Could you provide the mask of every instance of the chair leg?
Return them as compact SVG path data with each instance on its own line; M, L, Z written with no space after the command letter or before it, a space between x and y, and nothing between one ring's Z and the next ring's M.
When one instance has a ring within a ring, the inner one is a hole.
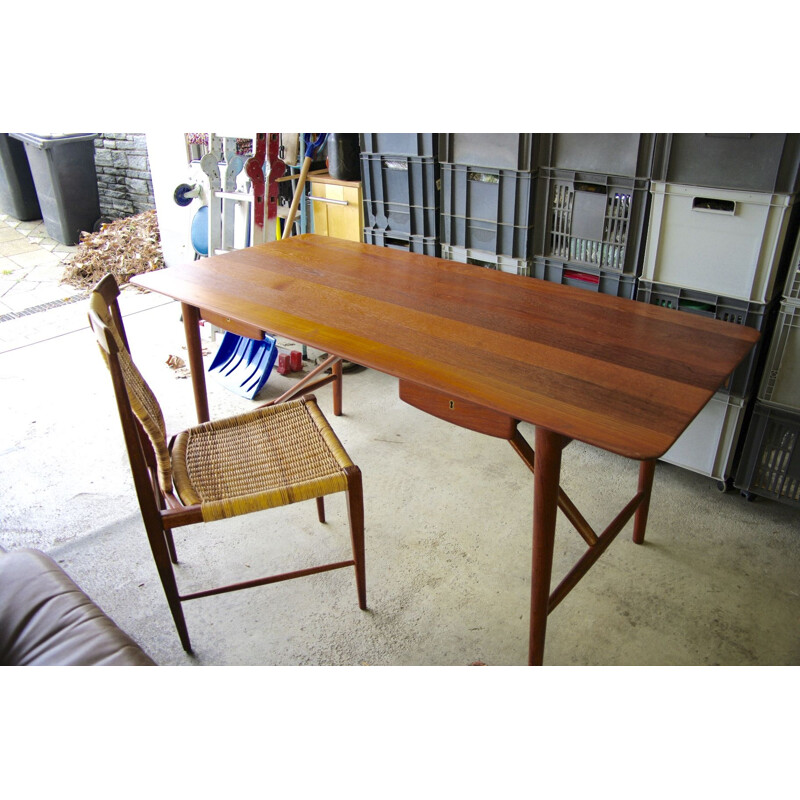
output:
M364 516L362 478L360 470L355 466L347 469L348 476L347 505L355 569L359 606L363 610L367 610L366 591L364 532Z
M154 496L158 501L158 506L160 510L166 509L166 503L162 492L159 487L157 478L155 468L149 468L150 478ZM178 560L172 533L171 529L165 529L164 533L170 558L173 564L177 564Z
M322 523L326 523L325 514L324 497L317 497L316 500L319 522Z
M175 577L172 567L171 556L167 545L168 537L171 538L171 532L166 530L161 526L150 523L146 528L151 550L162 585L182 646L187 653L192 652L191 644Z
M178 564L178 559L175 547L173 535L171 530L166 530L165 535L168 551L172 564Z

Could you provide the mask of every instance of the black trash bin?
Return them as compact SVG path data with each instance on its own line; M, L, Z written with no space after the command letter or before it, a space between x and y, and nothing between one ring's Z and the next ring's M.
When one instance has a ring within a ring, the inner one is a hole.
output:
M24 144L5 133L0 133L0 212L7 214L20 221L37 220L42 218L41 212Z
M10 135L24 143L45 225L48 235L63 244L74 245L79 242L81 231L92 231L100 215L97 179L94 157L94 145L95 133L71 134L47 134L14 133Z

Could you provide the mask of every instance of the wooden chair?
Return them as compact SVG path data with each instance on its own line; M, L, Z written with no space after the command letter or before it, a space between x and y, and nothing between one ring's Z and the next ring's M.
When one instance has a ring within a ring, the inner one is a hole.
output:
M360 609L366 609L363 502L361 472L350 459L311 395L189 428L168 440L163 415L155 396L132 361L118 303L119 290L113 275L107 275L97 284L90 297L89 321L110 371L139 504L154 559L184 650L192 652L181 603L187 600L277 582L353 565ZM216 520L316 498L320 523L325 521L323 496L346 491L353 559L181 595L172 565L178 562L171 530L180 526Z

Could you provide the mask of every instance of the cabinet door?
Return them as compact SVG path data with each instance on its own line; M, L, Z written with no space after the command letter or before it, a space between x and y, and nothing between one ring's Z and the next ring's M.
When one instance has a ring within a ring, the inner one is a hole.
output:
M311 192L312 200L312 205L315 233L358 242L363 241L363 215L360 186L319 183L311 182Z

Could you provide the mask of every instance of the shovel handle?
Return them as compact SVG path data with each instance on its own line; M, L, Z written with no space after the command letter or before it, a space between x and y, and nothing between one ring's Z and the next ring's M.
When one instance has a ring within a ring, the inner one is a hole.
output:
M298 177L298 182L284 229L283 238L291 236L292 228L309 170L312 162L312 158L307 156L305 158Z

